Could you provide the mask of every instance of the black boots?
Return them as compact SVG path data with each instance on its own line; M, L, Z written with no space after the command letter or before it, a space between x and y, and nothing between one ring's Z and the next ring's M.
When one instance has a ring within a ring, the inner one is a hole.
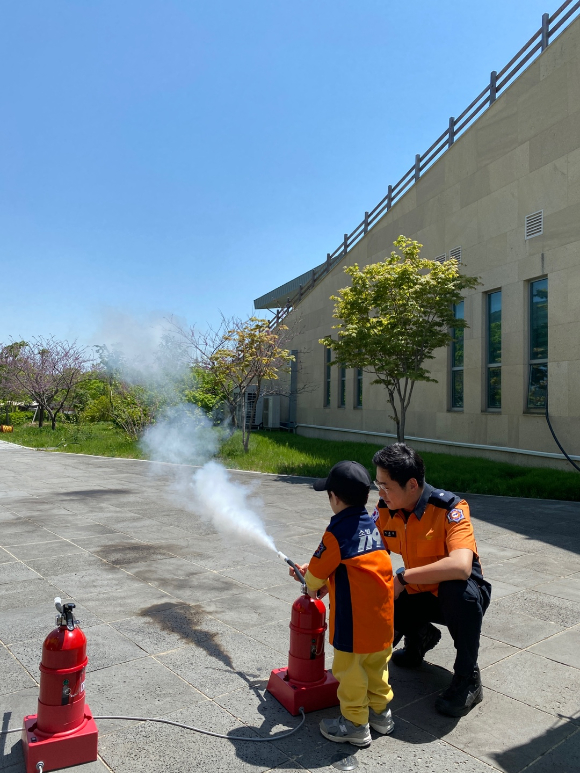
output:
M471 675L464 677L454 674L450 687L440 695L435 704L436 709L441 713L453 717L460 717L464 716L476 705L482 701L483 695L480 672L477 666Z
M441 633L436 627L428 623L412 636L405 636L405 644L404 648L394 652L392 656L392 661L398 666L404 668L416 668L420 666L423 660L425 653L435 647L441 638Z

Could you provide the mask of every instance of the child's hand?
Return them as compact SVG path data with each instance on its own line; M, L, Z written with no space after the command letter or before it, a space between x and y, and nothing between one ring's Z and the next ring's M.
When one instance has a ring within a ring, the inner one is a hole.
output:
M318 590L317 595L318 598L321 599L328 595L328 587L325 585Z
M309 564L305 564L301 565L297 564L297 566L301 574L304 576L306 572L308 569ZM289 570L289 575L295 579L296 581L300 581L292 567L290 567Z

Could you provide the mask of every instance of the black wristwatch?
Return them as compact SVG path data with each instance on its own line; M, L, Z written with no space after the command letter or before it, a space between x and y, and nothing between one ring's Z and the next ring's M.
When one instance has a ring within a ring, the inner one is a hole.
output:
M408 582L405 580L404 575L405 571L405 567L400 567L396 572L396 574L400 583L404 586L408 585Z

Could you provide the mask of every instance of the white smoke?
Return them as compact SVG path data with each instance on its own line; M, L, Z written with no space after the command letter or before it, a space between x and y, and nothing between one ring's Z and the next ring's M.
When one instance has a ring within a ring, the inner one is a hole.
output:
M190 405L181 405L167 410L163 416L145 432L141 443L150 459L160 462L169 462L175 465L202 465L192 473L190 467L176 466L169 470L171 481L166 494L175 504L211 526L231 543L233 538L242 541L252 542L277 552L273 539L267 534L261 515L263 504L254 494L251 487L235 481L225 467L213 458L217 453L225 432L214 426L203 412ZM167 467L162 471L167 475Z
M166 407L142 435L141 444L147 455L152 461L172 463L173 467L163 467L163 477L169 476L166 493L175 504L211 526L224 537L250 541L276 551L273 540L266 532L261 515L263 505L250 487L234 481L224 466L215 460L221 444L229 433L228 427L216 427L203 411L192 404L183 401L181 386L190 373L187 351L176 334L176 327L187 328L186 323L168 314L150 314L137 317L122 311L109 308L105 310L99 331L95 336L96 341L107 346L112 362L124 380L134 384L146 386L162 396ZM192 473L191 465L201 468Z

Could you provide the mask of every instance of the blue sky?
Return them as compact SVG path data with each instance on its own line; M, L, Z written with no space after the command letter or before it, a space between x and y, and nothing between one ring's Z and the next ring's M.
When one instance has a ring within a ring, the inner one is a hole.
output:
M220 313L250 315L253 299L323 261L362 217L446 127L449 115L458 115L483 88L492 69L500 70L540 25L542 12L556 9L538 0L411 0L396 4L382 0L216 0L212 3L184 0L28 0L3 4L0 32L0 63L3 116L0 125L0 340L50 334L93 344L128 318L147 327L151 320L173 314L194 324L215 323Z

